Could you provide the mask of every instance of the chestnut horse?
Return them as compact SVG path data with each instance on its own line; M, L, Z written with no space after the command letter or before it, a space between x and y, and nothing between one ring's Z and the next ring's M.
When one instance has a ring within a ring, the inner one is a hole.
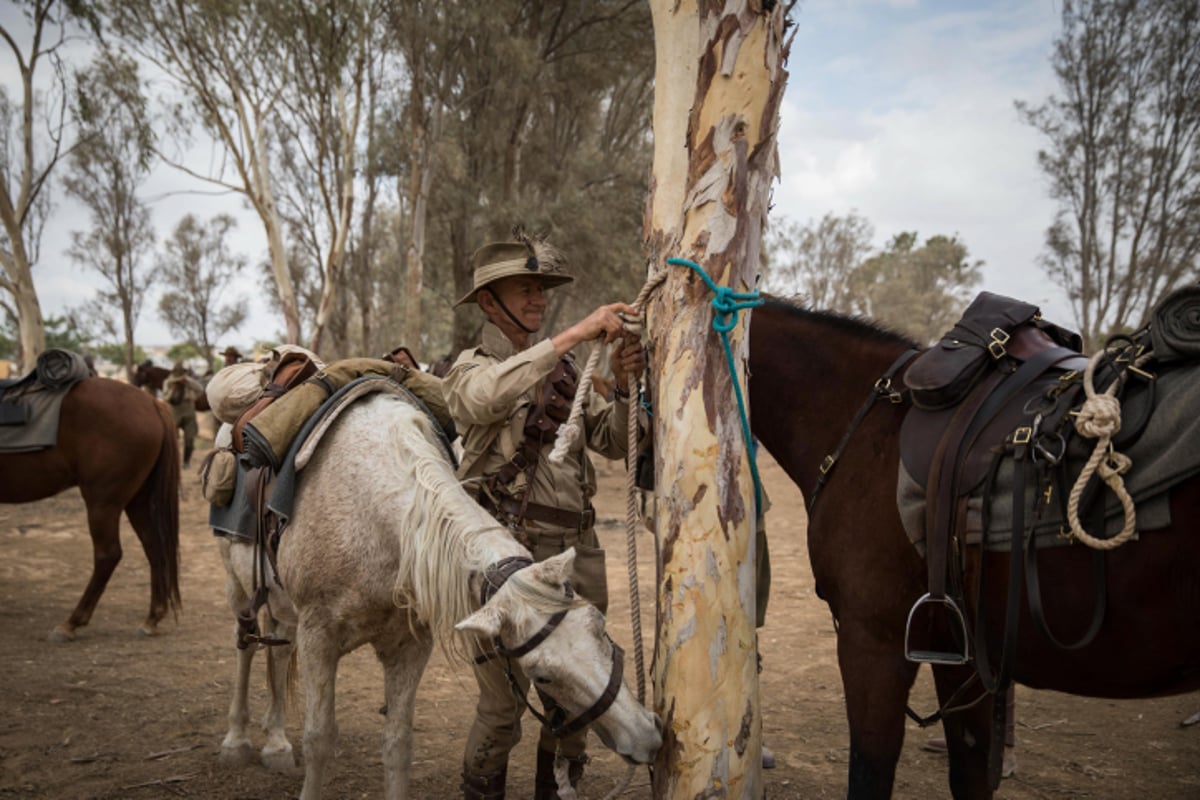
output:
M823 460L836 449L880 377L914 343L869 323L828 313L808 311L773 299L753 311L749 347L749 391L753 433L804 493L809 510L808 547L818 593L830 606L838 630L837 649L850 731L849 797L882 799L890 795L903 740L907 699L919 667L905 657L906 616L927 589L927 567L903 529L896 502L900 426L909 404L876 402L851 434L815 505L812 498ZM1200 688L1200 478L1194 476L1175 487L1170 495L1171 528L1149 532L1107 554L1107 604L1101 629L1091 642L1076 650L1060 650L1038 631L1022 597L1012 678L1027 686L1095 697L1132 698L1182 693ZM1093 610L1093 551L1085 546L1041 548L1037 558L1049 616L1064 630L1083 631ZM992 798L987 766L994 696L942 718L949 751L951 793L956 798ZM982 559L986 578L982 606L990 653L998 653L1004 625L1009 554L989 551ZM976 671L974 662L933 667L939 701L944 707ZM968 549L966 585L978 586L980 560L977 547ZM940 653L962 648L944 631L929 643ZM981 695L977 681L957 700L965 704Z
M79 603L66 621L56 626L49 636L52 641L73 640L76 630L88 623L109 580L121 558L120 515L124 510L147 556L151 571L151 608L139 631L151 636L168 611L176 611L180 603L178 576L179 492L180 471L178 446L171 414L165 404L124 383L106 378L88 378L72 386L62 401L56 446L33 452L0 453L0 503L24 503L48 497L77 485L86 504L89 531L93 542L93 571Z

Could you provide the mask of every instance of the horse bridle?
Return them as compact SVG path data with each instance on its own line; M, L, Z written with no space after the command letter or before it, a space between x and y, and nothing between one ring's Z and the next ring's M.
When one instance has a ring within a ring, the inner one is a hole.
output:
M546 640L565 618L568 610L564 609L553 614L539 630L523 643L513 648L506 647L497 635L493 641L493 651L475 656L475 664L482 664L494 658L504 658L504 671L514 697L543 725L557 738L562 739L583 729L607 712L618 696L623 678L624 654L622 648L605 631L605 637L612 648L613 668L606 688L592 705L573 720L568 720L566 712L538 688L545 712L540 712L529 703L526 692L522 692L512 667L512 659L526 655ZM531 559L520 555L501 560L486 570L481 591L481 605L485 605L511 575L533 563ZM570 582L564 582L567 600L574 599L575 593Z

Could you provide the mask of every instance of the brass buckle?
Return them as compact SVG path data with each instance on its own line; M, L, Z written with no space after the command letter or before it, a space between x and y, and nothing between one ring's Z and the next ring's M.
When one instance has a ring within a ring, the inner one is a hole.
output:
M1014 430L1013 435L1013 445L1024 445L1029 443L1032 439L1033 429L1031 426L1023 426Z
M990 339L988 346L988 350L994 359L998 360L1004 357L1007 353L1005 346L1010 338L1009 334L1005 331L997 327L992 329L989 335Z
M827 474L832 468L835 462L833 455L827 455L822 462L819 468L820 474Z
M1156 375L1150 372L1143 370L1136 366L1131 365L1127 368L1129 372L1131 372L1149 381L1156 379Z
M877 396L882 397L886 397L891 403L896 404L903 402L903 397L901 392L892 388L892 377L882 377L875 382L874 389Z

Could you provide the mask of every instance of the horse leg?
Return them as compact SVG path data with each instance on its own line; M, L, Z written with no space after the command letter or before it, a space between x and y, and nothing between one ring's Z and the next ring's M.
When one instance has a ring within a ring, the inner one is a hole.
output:
M839 630L838 643L839 664L843 681L850 732L849 797L858 800L885 799L891 796L896 768L904 738L904 712L909 692L916 676L917 666L904 660L898 644L879 641L844 619Z
M155 523L149 508L150 499L140 492L126 507L125 512L141 544L151 569L151 600L148 614L138 631L140 635L149 636L158 635L158 625L166 616L169 610L169 594L158 589L166 584L168 580L159 573L166 568L154 554L161 548L155 536Z
M413 720L416 692L432 649L432 644L427 636L409 637L406 642L398 635L375 641L374 648L384 670L384 686L387 714L384 730L383 755L385 782L385 799L390 800L404 800L408 798L413 749Z
M270 636L275 639L286 640L290 644L269 646L267 650L267 664L270 694L268 707L263 719L263 728L266 734L266 740L262 752L261 764L274 772L290 773L295 767L295 759L292 746L285 733L286 710L296 663L295 628L271 617Z
M87 512L88 524L93 544L93 572L78 604L68 619L54 628L48 637L50 641L65 642L75 640L75 630L88 624L111 576L122 557L122 552L119 533L119 519L120 509L96 502L88 503Z
M298 650L306 698L306 716L303 748L305 763L305 775L300 800L319 800L334 751L337 735L335 708L336 672L340 654L337 648L337 635L329 622L319 618L322 613L301 613L298 635Z
M988 759L991 736L991 717L995 696L988 696L972 707L947 715L943 720L943 729L946 737L951 795L958 800L974 799L987 800L993 796L987 773ZM932 668L939 701L943 706L952 700L954 693L970 680L974 671L969 667L940 665ZM977 685L965 695L958 698L953 702L966 705L984 690ZM999 702L1005 702L1005 698L999 698Z
M248 731L249 716L248 705L249 678L256 645L236 649L237 663L234 685L227 718L229 727L221 746L220 761L228 765L239 766L251 763L254 757L254 751ZM226 597L228 606L235 616L246 608L249 601L249 594L239 577L237 563L233 558L232 549L239 546L227 537L219 537L220 550L226 571ZM241 634L240 625L235 624L235 646Z
M232 694L227 718L229 727L221 745L220 762L232 766L241 766L251 763L254 758L254 750L248 731L249 714L248 709L248 696L249 678L256 644L236 650L237 662L234 688ZM235 639L239 632L238 626L235 625Z

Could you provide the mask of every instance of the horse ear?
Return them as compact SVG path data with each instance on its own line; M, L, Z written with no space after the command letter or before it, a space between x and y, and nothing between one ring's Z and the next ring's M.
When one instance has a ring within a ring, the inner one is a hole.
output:
M465 633L471 633L481 637L491 639L499 636L503 621L502 611L494 603L490 602L488 604L470 615L455 625L456 630Z
M576 555L575 547L571 547L562 553L547 559L536 565L538 577L550 586L560 586L571 578L574 573L574 563Z

